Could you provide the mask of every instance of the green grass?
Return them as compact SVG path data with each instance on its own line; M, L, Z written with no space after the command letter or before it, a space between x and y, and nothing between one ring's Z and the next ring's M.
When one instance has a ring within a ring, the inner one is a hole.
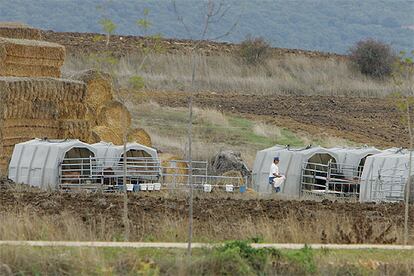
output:
M253 127L256 122L240 117L231 116L229 120L231 126L236 128L236 132L239 136L241 141L247 144L251 143L259 146L268 147L278 144L285 145L289 144L293 146L303 146L304 142L298 136L292 132L286 129L281 129L281 136L276 138L271 138L258 135L253 132ZM237 128L239 128L239 131L237 131Z
M330 146L331 144L336 145L351 144L346 141L331 137L314 137L305 133L296 133L288 129L273 125L266 124L254 120L231 114L223 114L216 110L208 109L196 109L194 113L193 126L193 138L195 158L201 160L209 160L218 150L223 149L232 150L241 152L243 158L251 167L257 151L279 144L281 145L302 146L309 144ZM131 106L130 108L135 126L143 128L148 131L153 139L154 146L163 151L183 156L186 154L183 150L187 139L188 129L188 110L185 108L180 108L162 107L154 103L144 103L139 105ZM270 133L263 133L254 129L259 126L262 131L270 130Z
M7 269L18 275L54 275L59 274L82 275L223 275L343 275L409 275L414 269L414 251L376 250L314 250L306 247L298 250L254 249L245 241L231 241L222 246L211 249L193 249L192 264L187 263L186 251L179 249L142 249L120 248L69 248L9 246L0 246L0 276Z

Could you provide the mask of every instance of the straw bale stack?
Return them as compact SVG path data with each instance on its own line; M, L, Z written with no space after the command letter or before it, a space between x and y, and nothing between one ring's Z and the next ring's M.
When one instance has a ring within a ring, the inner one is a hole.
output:
M48 100L60 103L61 101L72 102L83 102L86 95L86 88L85 84L79 81L53 78L38 78L16 77L0 77L0 81L1 101L19 101L24 100L28 101L41 100Z
M105 104L102 108L98 116L98 124L116 129L127 130L131 125L131 115L126 107L121 103L117 101L110 101Z
M112 88L112 81L110 75L96 70L87 70L77 73L70 78L86 83L87 89L86 103L97 115L101 111L102 107L108 102L114 99Z
M32 27L22 23L10 22L0 22L0 37L11 38L24 39L37 40L41 40L41 31Z
M18 39L4 38L0 38L0 76L34 77L61 77L61 66L63 65L65 56L65 48L58 44L34 40Z
M90 127L89 123L85 120L60 120L59 123L60 133L58 138L69 139L74 139L74 138L78 139L82 141L88 141L90 137Z
M172 183L177 183L186 184L188 181L188 177L182 175L188 175L188 167L186 163L180 162L176 162L173 160L182 160L182 158L178 157L178 156L167 153L160 153L159 156L163 169L162 173L163 173L164 182L167 183L174 184ZM173 175L175 174L176 176Z
M89 123L85 118L87 110L83 102L86 95L86 85L78 81L50 78L3 77L0 77L0 132L1 136L0 145L0 167L6 168L13 151L14 145L37 137L62 138L77 138L86 141L89 139L90 131L90 127Z
M115 145L122 145L123 143L122 132L121 132L116 129L105 126L96 126L91 130L91 134L89 140L90 143L98 143L102 141L113 143Z
M152 143L150 135L143 129L141 128L136 128L138 129L133 129L129 131L127 136L128 142L135 142L148 147L152 147Z

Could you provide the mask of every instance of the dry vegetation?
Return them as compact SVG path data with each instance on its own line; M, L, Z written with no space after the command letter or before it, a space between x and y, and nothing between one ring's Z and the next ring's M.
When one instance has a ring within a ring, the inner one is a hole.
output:
M212 194L197 192L194 203L194 240L201 242L213 242L237 239L258 239L264 242L287 243L369 243L392 244L402 242L403 226L403 204L385 204L379 205L352 203L299 201L284 200L274 195L269 199L253 194L231 194L217 191ZM81 193L75 194L53 193L25 190L21 191L3 190L1 195L0 216L0 240L49 240L118 241L123 240L124 227L120 210L122 203L122 196ZM130 241L186 242L188 217L185 193L172 193L164 191L159 193L131 194L128 203L131 232Z
M241 152L244 160L252 167L257 150L272 146L276 144L299 146L313 144L317 145L320 144L324 146L353 145L350 141L327 135L310 135L306 133L293 133L287 129L263 122L230 115L211 108L195 108L194 135L194 158L201 160L208 160L216 153L223 149L230 149ZM179 156L184 156L186 151L188 112L186 108L178 108L164 107L154 102L150 101L144 103L127 105L133 116L133 125L142 126L151 135L153 146L164 152L169 152Z
M346 61L333 58L313 58L298 56L287 56L269 59L263 66L248 66L235 57L224 55L222 56L199 56L196 80L196 86L199 91L233 92L257 94L304 95L358 96L367 97L384 97L396 91L392 81L386 81L374 80L359 73ZM128 86L128 80L132 77L138 75L144 78L147 90L165 90L169 91L180 90L186 91L190 89L191 75L191 56L180 54L149 54L144 66L140 67L142 57L138 55L131 55L121 58L119 62L110 69L116 73L117 79L122 86ZM70 74L75 71L91 67L91 63L87 56L69 56L63 68L64 74ZM413 78L404 81L403 90L407 92L413 92Z
M407 251L399 251L365 250L361 251L347 250L313 250L306 248L299 250L255 250L240 242L230 242L224 246L211 249L197 249L193 251L192 264L188 264L185 251L170 249L137 249L89 248L55 248L11 247L0 247L0 274L5 275L125 275L257 275L383 275L397 276L412 274L414 269L412 264L413 252Z

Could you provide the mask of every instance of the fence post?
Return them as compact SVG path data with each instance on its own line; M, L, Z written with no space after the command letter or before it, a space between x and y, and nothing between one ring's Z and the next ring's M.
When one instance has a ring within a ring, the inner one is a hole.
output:
M328 162L327 171L326 181L325 186L326 184L325 191L327 194L329 190L329 185L331 174L331 166L332 162L331 161L333 160L329 160Z

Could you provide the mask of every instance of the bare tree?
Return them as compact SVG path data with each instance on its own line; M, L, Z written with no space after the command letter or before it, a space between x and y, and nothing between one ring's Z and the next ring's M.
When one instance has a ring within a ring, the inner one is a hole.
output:
M201 43L206 40L217 40L230 35L237 26L239 22L240 16L238 17L230 27L221 34L211 37L208 36L209 28L211 24L218 24L224 19L231 8L231 5L225 3L225 1L219 1L209 0L205 1L205 12L202 25L201 33L194 35L193 31L185 22L179 11L175 0L172 0L172 4L178 21L182 24L189 37L193 40L197 40L191 49L192 62L191 81L191 87L188 99L189 104L188 108L189 112L188 125L188 144L187 157L189 164L188 172L189 198L189 216L188 239L187 253L190 261L191 261L193 234L193 202L194 188L193 184L192 147L193 104L194 90L196 89L195 84L198 51Z
M99 72L107 71L111 76L114 84L117 98L125 107L128 102L132 100L133 96L131 93L122 93L117 82L117 71L116 67L119 62L108 49L110 38L117 27L116 25L106 14L106 6L99 6L97 11L102 11L102 18L99 22L106 36L106 51L97 55L92 55L91 57L94 64ZM127 152L128 134L130 130L126 123L128 121L126 117L122 123L123 159L123 211L124 235L124 240L128 241L130 234L130 226L128 212L127 173L128 175L127 166ZM163 50L157 43L160 39L160 36L149 37L156 43L151 47L146 46L141 49L144 55L140 64L139 69L141 69L146 61L148 56L152 52L158 52ZM152 24L148 19L149 9L144 9L143 14L143 18L137 20L136 25L143 30L145 35ZM141 90L145 85L143 78L139 76L132 76L129 81L130 84L134 90Z

